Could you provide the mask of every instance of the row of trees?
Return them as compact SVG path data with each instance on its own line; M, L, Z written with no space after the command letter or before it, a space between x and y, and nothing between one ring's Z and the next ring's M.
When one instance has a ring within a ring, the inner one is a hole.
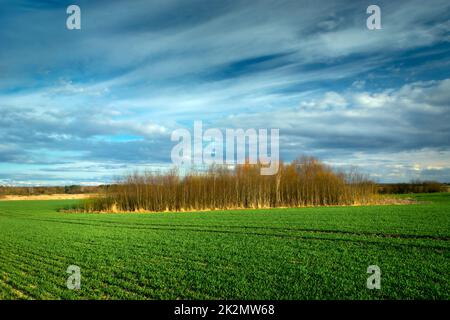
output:
M370 181L364 176L355 172L346 173L333 171L330 167L311 157L302 157L289 164L280 163L278 174L271 176L260 175L261 166L248 164L236 166L232 169L224 166L212 166L207 170L203 172L194 171L182 176L175 169L165 173L155 173L149 172L132 174L106 189L103 196L96 199L86 201L82 209L86 211L106 212L111 211L181 211L219 209L250 208L289 207L327 205L347 205L371 202L376 192L376 185Z
M410 183L401 183L385 184L379 185L378 191L382 194L397 194L418 193L426 193L445 192L449 189L448 185L439 182L433 181L413 181Z
M24 196L37 195L66 194L73 194L96 193L101 192L106 187L102 186L86 186L73 185L69 186L47 186L31 187L5 186L0 186L0 195L20 195Z

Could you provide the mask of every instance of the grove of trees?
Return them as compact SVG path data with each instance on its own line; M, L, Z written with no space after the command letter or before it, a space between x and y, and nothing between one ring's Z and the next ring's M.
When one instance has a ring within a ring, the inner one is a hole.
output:
M240 165L230 168L223 166L211 166L207 171L193 171L181 176L176 169L164 173L158 172L133 173L107 188L101 197L86 201L80 210L99 212L117 211L122 212L151 211L181 211L250 208L291 207L329 205L346 205L370 203L376 192L376 185L364 176L355 172L338 172L313 157L302 157L288 164L280 163L277 175L267 176L260 174L261 165Z

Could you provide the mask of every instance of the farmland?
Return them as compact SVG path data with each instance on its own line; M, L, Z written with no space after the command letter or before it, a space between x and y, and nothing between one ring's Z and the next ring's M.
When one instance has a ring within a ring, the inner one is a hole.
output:
M62 212L58 210L70 206L80 200L24 201L0 201L0 299L414 299L450 299L450 193L409 195L420 202L410 205L294 208L174 213L87 214ZM66 286L67 275L66 270L70 264L81 267L81 290L69 290ZM381 290L369 290L366 286L368 265L379 265L381 273Z

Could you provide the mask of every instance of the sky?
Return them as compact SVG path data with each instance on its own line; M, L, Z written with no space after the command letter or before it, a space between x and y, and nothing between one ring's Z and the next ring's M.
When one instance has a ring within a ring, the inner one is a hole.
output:
M122 174L136 170L164 169L171 167L172 132L179 128L192 128L194 121L202 121L206 128L278 128L280 132L280 158L288 162L300 155L313 155L337 169L354 167L379 182L406 182L412 179L450 181L450 4L449 0L411 1L276 1L202 0L60 1L0 0L0 185L89 185L111 182ZM68 30L66 7L76 3L81 9L81 30ZM366 9L373 3L381 8L381 30L368 30Z

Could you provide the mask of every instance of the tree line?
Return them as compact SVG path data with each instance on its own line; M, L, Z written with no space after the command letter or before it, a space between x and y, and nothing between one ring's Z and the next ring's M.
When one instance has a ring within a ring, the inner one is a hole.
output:
M101 192L106 186L82 186L78 185L62 186L0 186L0 195L18 195L22 196L41 195L64 194L74 194L97 193Z
M422 181L416 180L409 183L401 183L381 184L377 187L380 194L397 194L420 193L429 193L444 192L448 192L449 186L443 183L438 182L434 181Z
M267 176L260 174L261 165L257 164L253 165L248 164L238 165L232 168L214 165L203 171L194 170L182 176L177 169L173 169L168 172L154 172L134 173L126 176L121 180L105 189L101 197L87 200L79 210L93 212L127 212L150 211L155 212L250 208L265 208L364 204L371 203L376 193L376 185L365 176L354 171L346 172L338 172L313 157L301 157L288 164L280 163L277 175Z

